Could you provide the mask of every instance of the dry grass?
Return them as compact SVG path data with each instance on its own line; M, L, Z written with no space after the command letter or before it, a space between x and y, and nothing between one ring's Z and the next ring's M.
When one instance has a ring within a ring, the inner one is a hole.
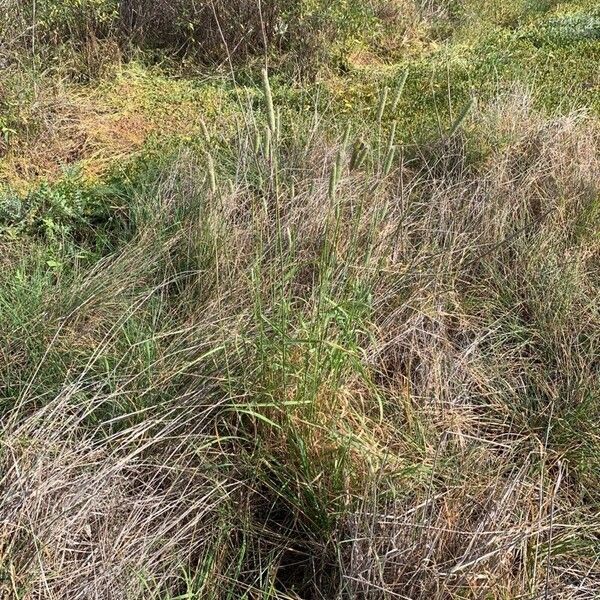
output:
M361 131L371 150L362 167L349 171L351 148L342 146L316 122L267 132L256 115L249 115L238 138L212 142L218 191L211 193L205 157L184 153L129 208L137 228L130 240L92 269L55 284L53 301L39 308L44 352L14 375L2 368L11 409L4 416L1 448L0 585L16 598L370 598L531 598L592 599L600 593L598 494L598 331L598 199L600 195L600 131L596 120L582 113L553 119L534 113L526 96L510 95L474 114L470 137L463 132L415 153L404 148L386 176L385 140L381 131ZM486 149L486 159L474 165L468 158L473 142ZM18 326L4 331L7 341L24 333Z
M41 180L57 181L68 167L77 166L86 176L99 177L118 161L123 161L142 148L150 138L176 136L187 138L201 133L201 120L212 119L217 113L223 117L223 127L227 127L227 115L231 108L225 92L210 84L196 88L188 82L170 80L133 63L120 68L99 82L78 85L73 83L52 81L52 76L43 78L41 84L23 77L19 85L7 86L5 104L19 108L14 118L19 124L18 130L5 146L0 167L0 181L17 189L29 188Z

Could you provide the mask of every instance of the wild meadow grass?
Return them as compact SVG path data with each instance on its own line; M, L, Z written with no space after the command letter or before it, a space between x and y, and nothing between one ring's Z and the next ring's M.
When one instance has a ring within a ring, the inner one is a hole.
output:
M262 69L262 43L253 32L239 47L246 60L229 53L227 70L202 80L173 77L173 61L204 72L181 48L157 67L130 59L137 46L155 46L158 30L194 46L195 24L219 23L194 5L192 28L164 21L179 4L155 3L156 22L123 32L112 0L71 6L42 1L41 29L0 45L0 60L11 56L0 90L0 174L8 174L0 189L0 597L28 600L199 600L592 599L600 596L600 124L593 94L596 23L593 4L411 2L344 6L264 3L286 17L302 6L302 24L312 37L278 45L276 68ZM107 44L119 55L110 75L91 60ZM328 27L347 15L352 16L333 48ZM213 37L195 47L207 62L220 47ZM323 59L331 71L312 82L304 78ZM539 84L521 76L527 64L540 64ZM12 3L13 14L27 21L29 6ZM584 86L580 96L565 98L573 80ZM33 63L21 52L33 39L37 48ZM404 38L383 35L400 22ZM226 42L239 37L237 26L223 34ZM57 67L38 69L57 55ZM57 168L75 162L59 177Z
M159 160L139 158L116 172L105 186L83 195L41 193L45 216L26 218L28 247L18 250L6 240L0 294L2 345L0 376L2 398L1 579L5 595L17 598L592 598L600 590L598 497L598 255L599 133L597 121L584 113L545 118L532 110L527 96L512 93L487 106L468 104L437 142L418 149L399 145L380 119L395 94L382 91L373 126L338 122L329 115L307 115L303 121L288 121L274 102L266 71L262 110L247 106L235 132L222 137L217 130ZM470 146L487 148L474 163ZM104 243L98 245L94 230L104 231ZM63 208L49 225L55 203Z

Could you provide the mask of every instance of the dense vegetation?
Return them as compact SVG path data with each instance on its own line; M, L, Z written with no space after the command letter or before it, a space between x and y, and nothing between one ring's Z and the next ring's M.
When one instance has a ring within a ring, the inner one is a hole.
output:
M600 597L600 12L595 1L507 0L261 0L69 0L5 0L0 21L0 596L13 599L207 600L262 599L590 599Z

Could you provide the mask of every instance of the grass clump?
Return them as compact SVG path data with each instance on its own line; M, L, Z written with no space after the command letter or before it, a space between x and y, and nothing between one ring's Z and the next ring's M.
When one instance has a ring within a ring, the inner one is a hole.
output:
M383 131L384 123L360 136L331 116L286 122L265 74L265 111L241 113L236 127L180 147L170 158L140 159L111 177L128 205L110 247L88 264L73 259L58 273L33 252L24 260L8 238L0 304L9 318L3 321L2 388L3 420L2 586L17 597L85 597L90 588L109 598L260 598L513 597L544 594L567 598L597 590L598 426L598 315L597 225L599 132L596 120L581 114L543 119L523 96L511 95L494 104L466 107L435 152L406 153ZM475 125L498 143L475 162L462 154L466 113ZM19 231L19 242L41 247L36 227Z
M600 126L591 84L567 105L561 98L591 77L598 42L587 33L568 40L555 31L581 26L566 15L595 14L583 3L522 2L330 3L263 3L263 21L275 29L241 32L236 20L213 47L216 22L242 6L252 24L257 5L214 3L212 15L201 12L208 4L121 3L105 22L70 20L60 12L82 16L108 5L39 3L37 10L60 9L53 24L4 49L37 45L35 61L10 62L1 92L3 180L0 196L0 596L28 600L36 598L125 600L555 598L577 600L600 595L600 401L599 335ZM100 76L77 78L65 53L56 68L49 67L51 30L78 58L85 57L84 40L117 44L121 57ZM309 83L304 77L313 53L294 71L285 60L314 41L330 66ZM219 56L232 70L228 78L190 58L195 43L205 62ZM137 51L182 43L178 71L176 54L161 47L162 66ZM199 10L183 39L178 19ZM29 20L31 5L14 4L11 12ZM232 39L241 42L236 55L222 52ZM285 32L279 17L301 15ZM293 27L310 32L296 43L290 38ZM403 40L389 40L389 32L402 30ZM207 36L194 42L201 23Z

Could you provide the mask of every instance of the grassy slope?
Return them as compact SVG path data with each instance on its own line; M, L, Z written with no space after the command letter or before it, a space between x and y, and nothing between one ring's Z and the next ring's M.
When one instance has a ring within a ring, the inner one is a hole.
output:
M6 412L1 455L8 527L0 545L0 585L19 598L47 592L70 599L93 578L101 594L126 592L133 597L260 598L435 598L594 597L600 588L598 529L600 449L598 387L598 197L600 16L592 3L475 3L433 19L394 61L357 47L342 75L329 74L313 85L298 88L276 73L270 78L275 105L281 110L281 126L268 133L264 91L253 74L239 72L237 89L222 78L182 79L134 62L93 83L60 82L52 73L37 77L35 90L22 71L12 72L5 129L9 143L0 171L7 184L2 203L0 299L0 401ZM474 92L479 101L450 140L440 140ZM363 164L350 171L359 137L371 148ZM408 68L407 85L395 111L390 110L398 80ZM388 137L394 121L399 146L389 163ZM380 122L377 103L386 85L391 92ZM15 92L36 103L17 106ZM80 169L60 175L68 162ZM591 115L569 113L584 106ZM342 143L349 122L350 142Z

